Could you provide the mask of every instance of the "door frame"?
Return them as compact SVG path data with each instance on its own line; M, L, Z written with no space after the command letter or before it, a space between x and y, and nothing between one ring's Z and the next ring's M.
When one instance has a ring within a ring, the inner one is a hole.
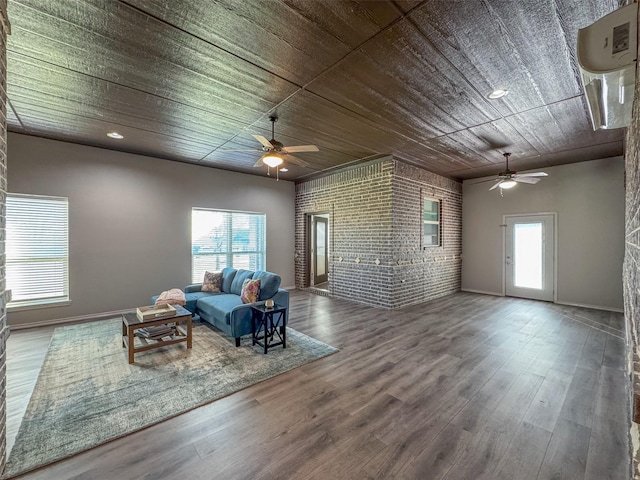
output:
M306 287L315 287L314 280L313 261L314 263L313 238L314 233L313 230L314 217L322 217L327 218L327 226L328 230L327 241L327 277L329 284L329 288L331 288L331 263L330 259L332 230L331 225L331 212L327 210L328 211L321 211L304 213L306 217L305 226L307 234L305 239L306 261L307 266L306 271Z
M313 271L312 280L314 286L329 282L329 217L322 215L312 215L312 221L313 231L311 239L312 239L312 261L311 266ZM318 239L321 235L318 235L318 227L320 224L324 224L324 263L324 274L319 276L318 271L320 262L318 260Z
M502 274L502 296L506 296L506 271L507 267L506 262L507 222L507 218L516 217L553 216L553 222L554 231L553 240L553 303L557 303L558 257L558 216L557 212L537 212L533 213L524 213L504 214L502 217L502 224L500 225L503 231L502 234L502 247L501 258L502 266L501 270Z

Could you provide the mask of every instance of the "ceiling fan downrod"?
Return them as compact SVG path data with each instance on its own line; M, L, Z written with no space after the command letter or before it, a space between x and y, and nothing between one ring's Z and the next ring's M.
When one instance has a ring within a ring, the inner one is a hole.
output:
M272 124L272 137L271 141L273 144L275 140L275 136L274 129L275 123L278 119L278 117L274 115L270 115L269 119Z

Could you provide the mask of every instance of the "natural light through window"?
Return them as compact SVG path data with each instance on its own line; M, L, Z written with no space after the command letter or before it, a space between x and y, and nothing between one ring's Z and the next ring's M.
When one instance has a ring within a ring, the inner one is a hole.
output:
M6 194L6 288L12 292L12 300L8 306L13 309L45 305L69 301L68 224L68 198L12 194Z
M205 271L217 272L226 267L251 270L264 270L266 261L266 247L265 214L257 213L202 209L194 208L192 212L192 279L194 283L201 282Z
M542 264L543 260L542 241L542 223L514 224L514 283L516 287L530 288L535 289L542 289L543 284L542 279Z

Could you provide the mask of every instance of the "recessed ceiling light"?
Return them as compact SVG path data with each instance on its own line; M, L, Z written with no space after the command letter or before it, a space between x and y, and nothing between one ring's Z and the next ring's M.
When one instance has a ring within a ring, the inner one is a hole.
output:
M286 168L281 168L280 171L282 172L286 172L289 170Z
M488 97L486 98L493 99L498 99L503 97L508 94L508 90L500 88L494 90L486 96Z
M124 137L123 135L115 131L111 131L113 132L108 132L107 135L108 137L116 139L123 139Z

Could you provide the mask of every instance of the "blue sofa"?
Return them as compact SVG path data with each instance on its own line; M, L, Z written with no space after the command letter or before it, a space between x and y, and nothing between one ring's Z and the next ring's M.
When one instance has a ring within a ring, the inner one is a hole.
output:
M235 338L236 347L240 346L240 336L253 333L251 306L264 304L265 300L272 298L277 305L289 308L289 291L280 288L281 277L274 273L263 271L238 270L231 268L224 268L222 274L221 293L205 292L201 291L202 284L187 285L184 289L186 300L185 308L202 319L228 335ZM243 283L247 279L260 279L260 293L257 303L243 303L240 297ZM153 305L157 296L153 296L152 303Z

